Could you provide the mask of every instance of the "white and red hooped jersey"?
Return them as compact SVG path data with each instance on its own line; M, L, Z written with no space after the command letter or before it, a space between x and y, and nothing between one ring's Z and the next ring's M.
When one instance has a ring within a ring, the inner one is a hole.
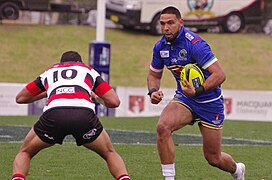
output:
M47 91L47 103L44 108L43 111L47 110L54 107L65 107L69 106L78 107L85 107L90 108L95 112L95 105L92 101L90 95L92 91L101 97L112 88L108 83L103 80L97 71L86 65L82 63L78 62L67 62L54 65L42 74L35 80L29 83L26 88L31 94L36 95L44 91Z

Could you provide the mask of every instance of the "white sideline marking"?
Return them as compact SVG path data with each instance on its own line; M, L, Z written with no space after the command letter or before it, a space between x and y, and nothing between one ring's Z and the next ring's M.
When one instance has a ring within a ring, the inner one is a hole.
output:
M222 139L230 140L234 140L247 141L259 143L272 143L272 141L258 140L247 139L241 138L226 137L222 137ZM154 133L156 132L142 131L135 131L129 130L113 129L107 129L105 130L118 131L125 132L140 133L144 133L151 134L149 133ZM173 135L182 136L188 136L197 137L201 137L201 135L199 134L185 134L173 133ZM239 145L238 143L237 145Z
M225 140L244 141L248 141L249 143L251 142L256 144L251 144L249 145L252 146L267 146L267 145L259 144L257 144L257 143L263 143L272 144L272 141L258 140L247 139L239 138L227 137L223 137L221 138ZM105 129L107 130L120 132L135 133L154 134L156 134L156 132L142 131L123 130L119 129ZM201 138L201 135L199 134L182 134L174 133L172 134L176 136L187 137L185 136L197 137ZM140 145L155 145L155 143L142 143L139 142L135 143L113 143L116 144L123 144ZM243 144L237 143L238 144L233 143L235 144L221 144L224 146L248 146L249 144L247 143ZM180 144L175 144L176 146L183 145L197 146L201 146L203 144L198 144L192 143L194 144L186 143L178 143ZM12 139L13 137L9 135L0 135L0 138L5 138ZM7 126L11 126L24 127L31 128L31 126L19 125L9 125ZM6 141L4 142L13 143L22 143L22 141ZM63 142L66 143L75 143L73 142ZM0 128L0 132L1 131L4 129ZM272 145L268 145L269 146L271 146Z
M12 136L8 135L0 135L0 138L12 138Z

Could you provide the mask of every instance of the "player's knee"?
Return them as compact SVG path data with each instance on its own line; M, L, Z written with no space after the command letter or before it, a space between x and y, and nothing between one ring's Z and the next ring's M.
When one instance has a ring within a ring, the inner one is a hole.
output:
M157 127L157 134L159 138L166 138L170 136L171 136L171 132L170 128L169 128L164 124L158 123L156 129Z
M16 155L18 156L22 159L32 159L35 155L36 154L31 154L28 152L21 151Z
M26 156L30 158L34 157L38 152L38 151L33 150L35 149L31 149L27 147L24 148L24 147L20 150L19 154L23 155L21 156Z
M116 155L117 153L114 148L107 148L109 149L99 152L98 152L103 159L108 159L108 158Z

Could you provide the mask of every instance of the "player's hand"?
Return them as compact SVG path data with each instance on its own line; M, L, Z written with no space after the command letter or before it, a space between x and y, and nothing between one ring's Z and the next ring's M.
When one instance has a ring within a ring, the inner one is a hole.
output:
M103 99L98 96L93 92L91 92L91 98L93 102L98 103L104 105L106 104L104 102Z
M164 96L162 91L157 91L152 93L150 99L151 97L151 103L153 104L157 104L163 99L163 95Z
M186 87L181 84L183 83L180 83L183 93L187 96L195 96L195 92L196 94L194 86L190 85L188 81L186 80L188 79L184 79L184 81L186 85Z

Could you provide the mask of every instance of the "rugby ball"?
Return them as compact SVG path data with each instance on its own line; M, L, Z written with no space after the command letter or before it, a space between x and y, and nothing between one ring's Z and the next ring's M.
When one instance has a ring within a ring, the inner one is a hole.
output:
M183 86L186 87L186 83L184 81L185 77L186 78L190 85L194 86L196 88L200 86L204 83L205 79L203 73L199 67L195 64L189 64L185 65L181 72L180 76L180 80Z

